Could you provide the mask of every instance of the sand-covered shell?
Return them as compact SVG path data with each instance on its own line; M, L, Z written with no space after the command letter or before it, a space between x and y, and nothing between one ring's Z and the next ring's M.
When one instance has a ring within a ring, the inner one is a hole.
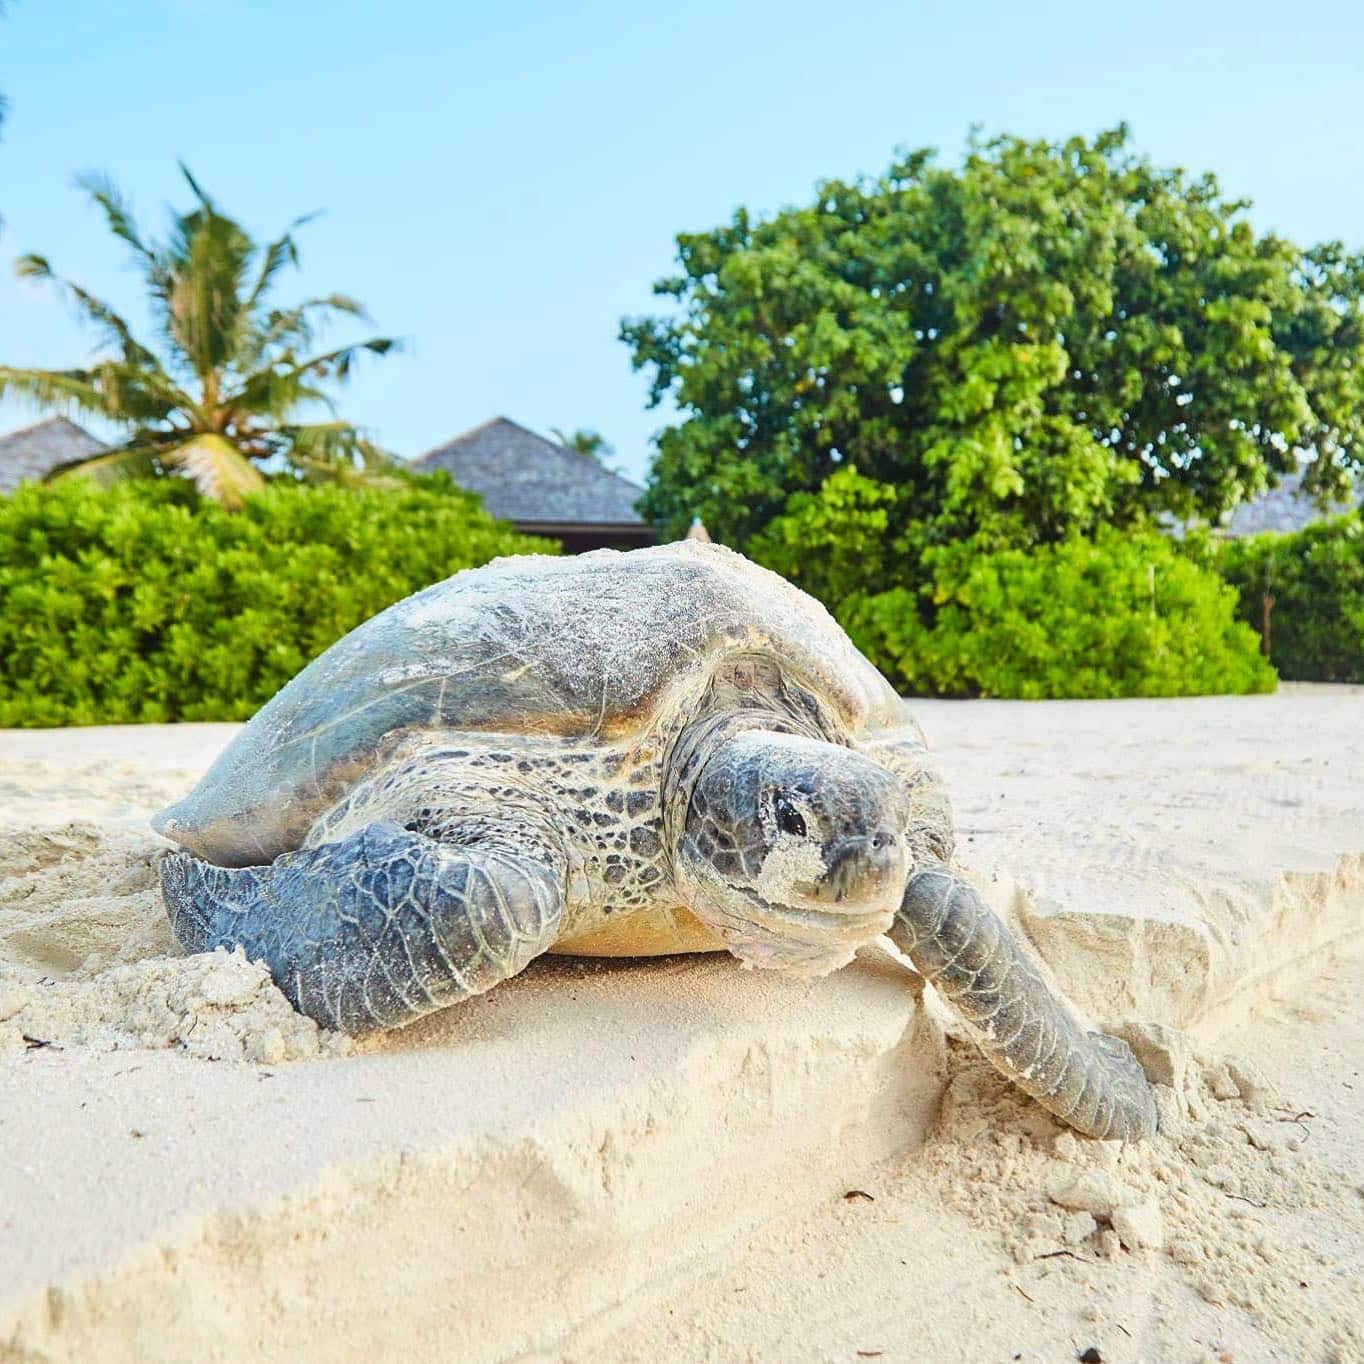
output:
M820 699L848 734L907 722L901 701L820 604L776 575L721 546L684 542L630 552L600 551L575 557L517 556L459 573L387 608L341 639L296 676L242 729L191 793L152 821L157 829L194 853L227 866L264 862L300 844L312 821L407 734L417 731L484 731L618 744L640 729L667 726L700 695L720 660L747 653L773 659Z

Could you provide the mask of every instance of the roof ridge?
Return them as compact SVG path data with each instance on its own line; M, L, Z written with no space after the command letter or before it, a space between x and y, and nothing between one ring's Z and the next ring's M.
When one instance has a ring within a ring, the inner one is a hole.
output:
M0 443L6 442L13 438L29 435L47 426L65 423L93 440L98 439L76 422L63 414L56 414L42 419L28 425L0 434Z
M446 444L450 444L500 423L506 423L512 425L520 425L504 415L496 415L473 426L453 437Z
M499 425L507 426L555 451L584 457L603 468L594 456L585 456L583 452L561 441L555 440L505 415L498 415L475 425L443 442L411 458L408 462L415 464L457 446L482 432Z
M644 491L640 484L569 445L548 438L510 418L500 415L413 459L409 465L420 472L443 468L462 486L483 496L487 507L495 516L512 521L546 521L589 524L644 524L635 507Z
M409 459L409 463L415 464L451 449L487 430L503 423L542 441L546 439L504 415L498 415L483 421Z

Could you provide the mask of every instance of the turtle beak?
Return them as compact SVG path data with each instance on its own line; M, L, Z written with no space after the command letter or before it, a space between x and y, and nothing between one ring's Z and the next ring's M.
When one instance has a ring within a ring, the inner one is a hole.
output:
M826 872L816 885L798 888L807 902L821 907L834 906L859 907L876 906L899 897L908 875L909 859L905 838L894 829L886 828L872 833L842 839L825 854Z
M888 930L894 917L894 906L849 910L841 906L836 910L805 907L761 905L744 921L730 921L716 927L729 950L747 966L780 970L803 976L824 976L852 961L857 949Z

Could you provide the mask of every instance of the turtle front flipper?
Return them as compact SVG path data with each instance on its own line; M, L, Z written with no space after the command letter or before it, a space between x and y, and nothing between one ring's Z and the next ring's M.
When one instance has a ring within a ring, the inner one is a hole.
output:
M1099 1138L1137 1141L1153 1136L1158 1126L1154 1095L1132 1052L1120 1039L1081 1028L1017 947L1006 926L973 888L945 867L932 867L912 875L889 936L972 1027L986 1057L1000 1071L1052 1113L1082 1133Z
M563 908L563 877L522 849L445 845L390 822L375 822L342 840L281 855L269 866L224 869L182 852L169 853L161 863L161 883L174 934L189 953L242 946L250 959L262 961L292 1004L322 1026L358 1034L394 1027L488 989L519 972L555 940Z

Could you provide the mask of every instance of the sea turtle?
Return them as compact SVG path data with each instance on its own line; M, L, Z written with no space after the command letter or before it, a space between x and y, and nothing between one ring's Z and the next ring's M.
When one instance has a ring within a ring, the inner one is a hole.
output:
M152 822L180 847L161 861L161 881L174 933L189 952L243 945L299 1009L326 1026L357 1034L392 1027L498 985L545 952L631 956L726 948L745 964L821 975L848 963L858 946L886 932L962 1017L992 1063L1057 1116L1086 1134L1135 1140L1155 1131L1153 1095L1125 1043L1081 1027L1056 998L976 891L954 871L949 799L905 704L817 602L777 576L722 547L693 541L624 553L515 557L463 572L393 605L333 645L277 694L236 736L194 790Z

